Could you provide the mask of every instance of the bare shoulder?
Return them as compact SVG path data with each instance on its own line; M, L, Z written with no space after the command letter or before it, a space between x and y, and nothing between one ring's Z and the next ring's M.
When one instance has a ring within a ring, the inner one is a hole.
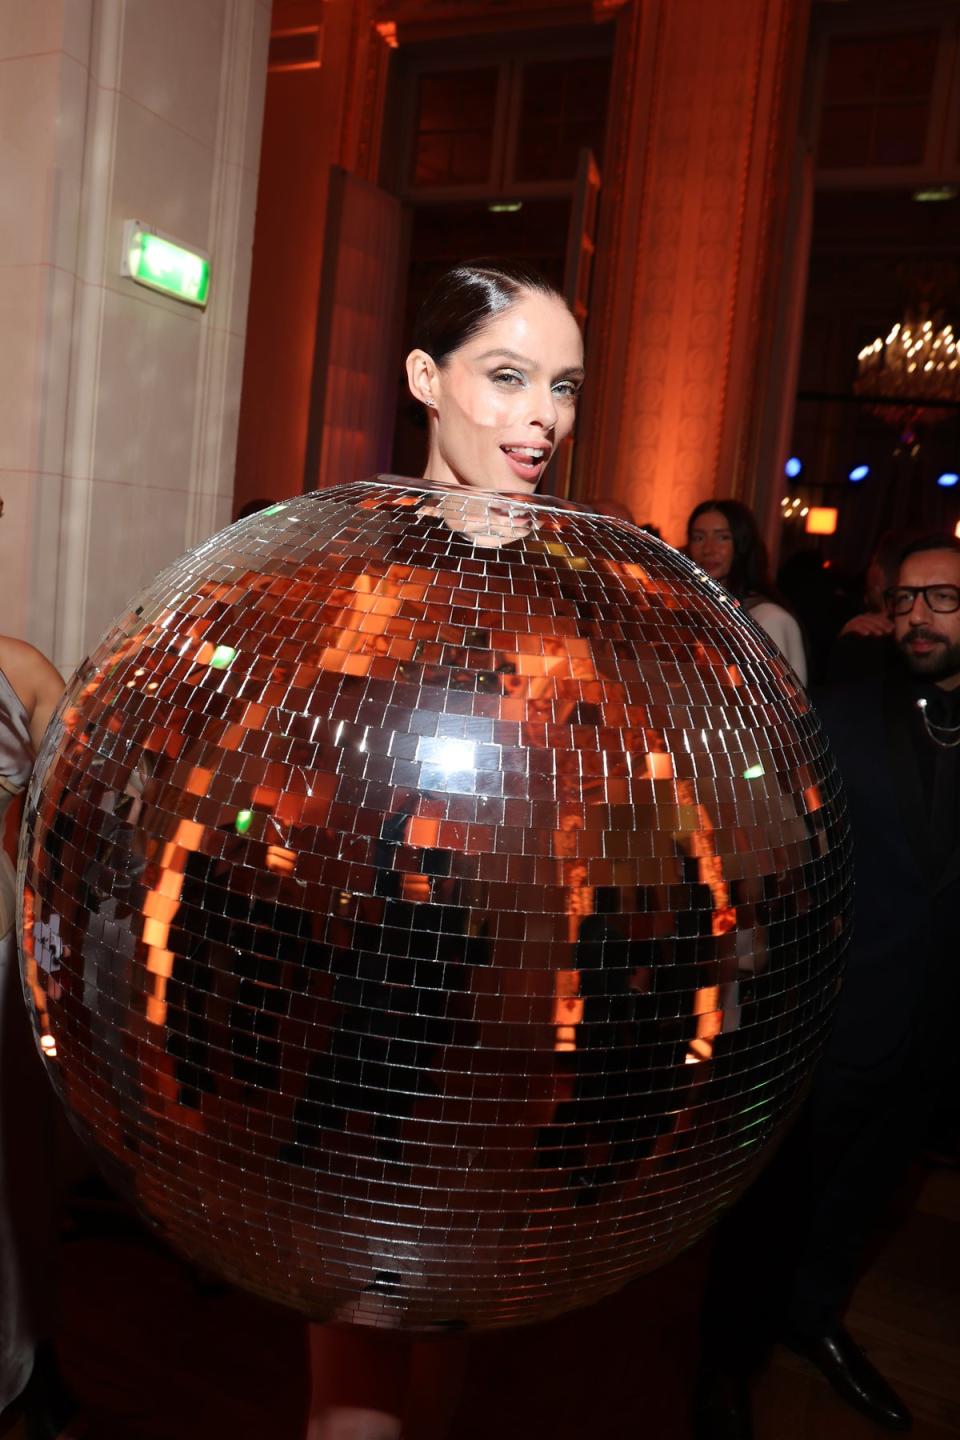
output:
M34 646L13 637L0 635L0 666L27 710L31 713L36 707L54 703L64 688L64 683L59 673L47 658Z

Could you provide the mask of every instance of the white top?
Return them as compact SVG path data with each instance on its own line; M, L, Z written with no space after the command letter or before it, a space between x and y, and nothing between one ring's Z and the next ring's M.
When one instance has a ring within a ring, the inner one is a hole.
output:
M803 684L807 684L807 662L801 630L796 620L780 606L770 600L762 600L754 605L745 607L751 615L767 633L788 661Z

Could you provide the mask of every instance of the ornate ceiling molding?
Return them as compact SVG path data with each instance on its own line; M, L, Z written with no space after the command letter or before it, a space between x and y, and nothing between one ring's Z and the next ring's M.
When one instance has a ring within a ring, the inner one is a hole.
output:
M609 19L627 0L377 0L372 8L374 23L394 25L401 43L454 33L486 30L551 28L555 26L592 23Z

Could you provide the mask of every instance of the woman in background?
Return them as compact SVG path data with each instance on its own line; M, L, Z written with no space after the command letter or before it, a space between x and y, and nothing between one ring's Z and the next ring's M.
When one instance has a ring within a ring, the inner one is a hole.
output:
M738 500L705 500L694 509L688 520L686 550L691 559L713 579L724 585L767 633L788 661L803 684L807 684L807 660L800 626L781 600L769 576L767 552L751 510Z

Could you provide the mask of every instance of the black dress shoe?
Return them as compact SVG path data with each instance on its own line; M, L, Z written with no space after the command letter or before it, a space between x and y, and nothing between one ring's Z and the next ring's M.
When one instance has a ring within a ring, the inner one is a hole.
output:
M811 1361L827 1379L840 1398L881 1427L894 1431L908 1431L912 1424L912 1417L905 1404L870 1362L846 1330L839 1326L832 1334L815 1337L791 1335L783 1337L782 1343L788 1348Z
M693 1440L753 1440L752 1416L749 1391L746 1381L721 1370L702 1371L698 1381L693 1410Z

